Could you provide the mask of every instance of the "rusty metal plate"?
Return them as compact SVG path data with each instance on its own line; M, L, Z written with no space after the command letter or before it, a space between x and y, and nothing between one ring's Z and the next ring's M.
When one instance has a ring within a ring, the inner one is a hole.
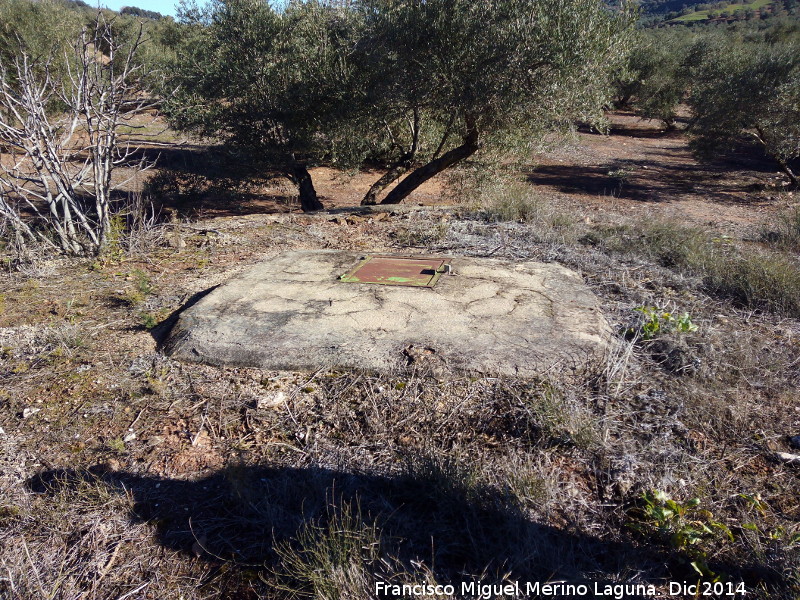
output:
M420 287L434 287L441 274L449 270L450 259L421 257L395 256L366 256L357 266L345 275L340 276L340 281L351 283L363 283Z

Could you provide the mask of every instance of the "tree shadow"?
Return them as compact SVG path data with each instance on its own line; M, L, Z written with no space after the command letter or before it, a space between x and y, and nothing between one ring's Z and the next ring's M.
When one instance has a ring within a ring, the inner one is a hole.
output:
M255 214L282 213L301 210L293 188L283 173L252 157L245 156L221 145L189 145L154 147L143 145L132 158L155 161L158 171L146 184L145 193L153 199L159 212L186 218L236 216ZM286 184L275 186L279 182Z
M644 202L695 199L725 204L751 204L755 199L752 194L780 189L783 176L778 173L778 166L765 153L761 147L748 140L741 139L732 147L718 152L712 156L700 157L692 151L691 140L685 131L688 124L686 118L677 118L681 126L673 130L666 130L655 121L643 119L612 123L607 135L609 143L616 144L611 138L626 138L643 141L633 152L642 154L637 158L609 158L604 163L591 166L564 164L552 164L540 166L528 173L528 181L533 184L548 186L569 194L613 197ZM604 134L584 126L579 132L593 136ZM620 111L620 116L635 117L630 111ZM672 140L662 146L657 140ZM620 148L619 152L624 156L628 150Z
M746 184L738 180L744 177L752 180L754 173L763 176L774 171L766 162L752 156L738 156L734 159L709 163L695 163L675 150L647 151L648 159L618 159L601 166L557 165L543 165L527 174L527 181L532 184L550 186L564 193L619 198L645 202L662 202L691 196L726 204L748 204L754 200L747 194L765 186L761 184Z
M215 563L276 570L281 566L281 548L297 545L298 538L306 542L299 555L311 556L315 549L331 553L323 535L330 523L354 523L343 516L348 510L359 526L378 531L383 554L407 573L420 573L419 564L424 564L440 584L476 580L498 583L504 575L521 582L565 581L603 584L622 581L636 573L638 581L660 582L691 576L687 558L651 544L604 540L576 531L562 530L530 521L510 493L475 483L465 472L450 464L420 463L398 476L379 476L315 467L304 468L233 466L196 481L160 478L94 468L87 471L55 470L43 472L28 481L29 490L51 495L65 489L75 490L89 482L132 496L131 522L148 522L155 527L157 540L162 546ZM743 572L732 565L714 565L728 573ZM317 548L308 548L310 538Z

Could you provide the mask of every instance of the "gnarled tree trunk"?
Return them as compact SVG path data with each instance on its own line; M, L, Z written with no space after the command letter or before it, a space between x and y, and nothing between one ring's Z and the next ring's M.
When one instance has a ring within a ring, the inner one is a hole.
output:
M369 190L362 200L361 205L373 205L377 204L377 196L387 187L411 169L419 149L419 138L421 122L421 118L419 108L415 107L413 111L413 118L409 121L412 137L411 146L390 169L390 170L371 186ZM446 137L441 141L446 142Z
M790 180L790 188L793 190L800 188L800 177L788 163L787 161L775 156L775 159L778 164L780 168L787 176Z
M421 185L439 173L473 155L480 147L478 131L473 128L463 139L463 144L447 152L440 157L418 168L405 177L383 200L380 204L398 204Z
M313 184L312 178L306 166L301 163L294 163L291 168L289 175L298 188L300 202L303 212L317 211L325 209L322 203L319 199Z
M411 167L413 163L413 155L410 153L406 153L392 166L388 172L372 185L367 193L361 201L362 206L377 204L377 197L383 190L407 172Z

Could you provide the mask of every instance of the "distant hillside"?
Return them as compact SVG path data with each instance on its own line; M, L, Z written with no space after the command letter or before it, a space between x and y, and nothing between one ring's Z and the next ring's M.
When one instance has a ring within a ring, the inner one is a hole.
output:
M111 9L104 9L110 12L125 15L153 20L163 19L164 15L155 11L146 10L133 6L124 6L118 11ZM88 14L96 11L97 1L93 0L89 2L82 0L57 0L57 2L67 8L85 12ZM31 0L33 3L37 0Z
M650 23L667 22L678 24L691 24L701 22L765 18L775 16L798 15L800 10L800 0L738 0L730 1L726 0L713 2L694 2L682 0L641 0L640 4L643 20Z
M640 2L643 14L648 14L659 15L674 12L679 12L685 7L691 7L702 2L688 2L684 0L644 0Z
M706 8L707 4L699 4L695 7L697 10L683 14L672 21L687 23L720 19L736 18L740 17L751 18L760 17L762 13L771 14L775 9L781 10L780 2L774 0L752 0L751 2L730 4L722 2L713 4L712 7Z

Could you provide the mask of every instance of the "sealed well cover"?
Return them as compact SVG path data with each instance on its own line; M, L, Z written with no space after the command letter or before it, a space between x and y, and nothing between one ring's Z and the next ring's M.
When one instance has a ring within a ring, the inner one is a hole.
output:
M442 273L446 272L450 259L426 257L378 256L366 256L356 267L346 274L340 277L341 281L349 283L365 283L422 287L433 287Z
M421 272L453 264L457 276L447 275L432 288L403 285L362 285L343 283L340 277L365 261L365 254L335 250L290 251L267 258L192 302L180 313L162 347L173 358L215 365L253 367L271 370L353 369L394 373L411 365L429 364L437 369L528 377L603 366L613 335L596 299L578 274L558 264L469 257L435 258L401 262L416 279L431 281L432 275ZM404 276L395 272L387 277Z

